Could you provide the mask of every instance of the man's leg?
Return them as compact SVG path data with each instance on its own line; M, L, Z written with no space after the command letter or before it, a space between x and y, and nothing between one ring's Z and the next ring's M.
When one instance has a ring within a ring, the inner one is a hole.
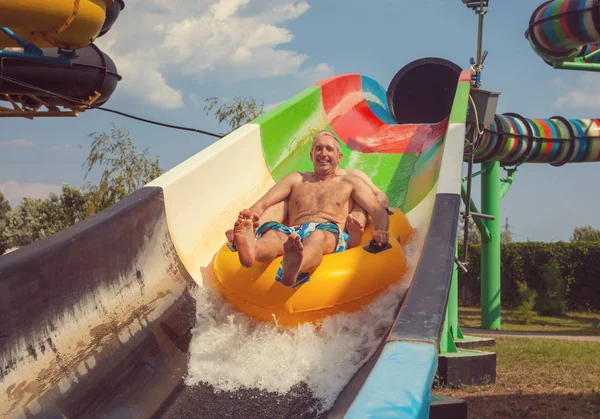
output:
M299 273L307 272L312 273L320 264L324 255L331 253L335 250L337 243L337 238L333 233L322 230L313 231L302 243L298 234L292 234L283 245L283 266L282 283L286 286L293 286Z
M270 207L262 214L259 220L256 224L261 225L269 221L275 221L280 223L284 223L287 216L287 211L288 201L286 200ZM234 229L228 229L225 233L227 240L232 243L234 242Z
M353 207L350 213L347 217L346 222L346 229L349 235L347 246L348 246L348 249L355 247L359 245L363 234L367 219L367 215L365 211L358 204L354 203Z
M288 235L280 231L270 230L257 240L255 247L256 249L256 254L255 259L260 262L265 263L269 263L277 257L282 255L284 252L284 244L288 239Z
M283 243L287 240L288 236L284 233L273 230L267 232L257 240L254 235L253 223L251 219L239 217L234 226L234 242L236 245L240 262L245 267L251 267L257 259L260 262L268 263L277 257L283 254Z

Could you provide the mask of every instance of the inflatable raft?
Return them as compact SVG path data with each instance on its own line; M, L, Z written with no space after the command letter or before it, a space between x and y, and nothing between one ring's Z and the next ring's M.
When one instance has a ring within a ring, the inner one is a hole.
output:
M223 294L236 308L250 316L261 320L275 321L283 325L292 325L305 322L316 322L328 316L343 312L355 311L371 301L390 285L398 280L405 271L406 259L402 246L406 242L412 231L409 221L401 211L394 209L390 217L390 246L385 250L375 252L368 246L372 236L372 223L368 222L360 245L345 251L324 256L322 263L306 282L293 288L285 287L275 279L282 257L277 258L269 264L257 263L251 268L241 267L237 252L232 252L225 243L216 254L213 266L215 277Z

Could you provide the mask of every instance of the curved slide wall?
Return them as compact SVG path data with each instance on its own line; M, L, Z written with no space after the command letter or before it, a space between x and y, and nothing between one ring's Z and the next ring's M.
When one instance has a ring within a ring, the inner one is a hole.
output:
M196 415L209 408L210 414L252 414L251 404L268 417L264 407L270 403L281 413L285 407L278 400L234 400L212 394L205 387L182 388L181 380L186 371L187 351L196 312L189 291L196 286L212 286L211 258L224 241L223 231L231 226L240 208L250 205L287 171L309 169L308 148L313 134L320 129L333 129L344 143L343 166L361 168L388 194L393 205L403 209L422 238L417 244L420 260L393 329L378 355L368 363L375 369L350 382L334 409L357 417L378 416L377 412L408 412L416 416L427 416L429 391L437 363L437 343L443 318L452 268L458 215L464 129L470 74L459 70L449 94L445 93L449 116L441 120L415 124L395 124L388 106L402 91L387 92L372 79L357 74L334 77L309 88L187 160L116 205L67 230L0 258L0 405L7 416L54 414L75 417L175 415L174 407L185 410L186 402ZM413 71L427 71L432 66L449 67L435 60L424 60Z

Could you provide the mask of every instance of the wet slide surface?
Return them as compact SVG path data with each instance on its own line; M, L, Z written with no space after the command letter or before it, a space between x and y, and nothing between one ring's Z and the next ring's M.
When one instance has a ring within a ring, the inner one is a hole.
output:
M51 415L76 417L306 417L351 415L365 416L360 396L421 416L428 410L429 389L437 363L437 345L453 260L439 255L453 255L458 213L459 185L469 75L445 60L426 60L403 69L403 76L440 71L451 75L453 85L432 97L421 97L421 105L443 100L447 105L444 117L430 116L428 122L396 124L388 103L401 104L402 82L395 91L387 91L367 76L345 75L322 81L197 154L116 205L67 230L0 258L0 404L7 417ZM360 168L389 196L391 205L405 212L415 230L405 249L410 266L403 278L358 312L329 317L320 327L305 325L287 331L270 324L257 324L234 310L215 289L211 263L239 209L254 202L288 171L311 169L308 153L313 134L321 129L332 129L343 143L343 168ZM240 166L219 178L214 178L217 169L233 159ZM380 371L394 372L392 383ZM414 370L403 370L408 359ZM422 260L424 253L438 261Z

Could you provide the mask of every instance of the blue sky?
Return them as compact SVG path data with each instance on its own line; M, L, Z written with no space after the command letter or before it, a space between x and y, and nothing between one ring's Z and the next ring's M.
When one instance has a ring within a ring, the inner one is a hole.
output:
M252 96L269 105L285 100L314 82L334 74L359 73L372 77L385 87L399 69L413 60L431 56L446 58L466 68L476 48L477 16L458 0L297 1L293 0L129 0L123 13L109 34L97 41L98 46L112 57L123 78L107 107L165 122L220 132L228 130L203 112L203 100L211 95L226 99L235 95ZM109 130L112 124L128 129L138 148L149 147L151 155L158 155L162 169L167 170L214 142L213 138L197 134L157 127L99 111L88 111L75 118L55 118L30 120L4 119L0 142L0 188L15 205L23 196L44 197L64 183L83 185L85 170L82 166L89 148L89 133ZM532 12L543 0L493 1L485 22L484 46L489 52L483 75L483 88L502 92L497 112L516 112L528 117L548 117L556 115L579 118L600 116L599 75L553 70L534 54L524 36ZM516 240L568 241L574 226L590 224L600 229L600 195L596 184L600 178L600 164L588 163L559 167L529 164L521 166L514 184L502 202L502 223L507 216ZM479 202L478 181L474 197Z

